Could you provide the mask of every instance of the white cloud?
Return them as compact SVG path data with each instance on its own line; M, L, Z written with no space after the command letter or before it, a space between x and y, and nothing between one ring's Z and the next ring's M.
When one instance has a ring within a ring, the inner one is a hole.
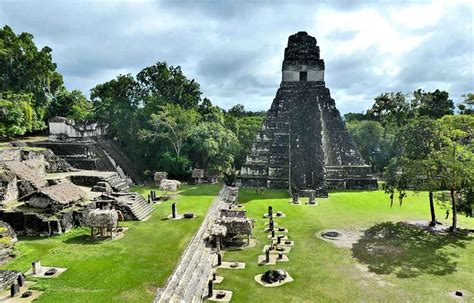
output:
M164 59L171 65L181 65L185 74L198 81L205 96L226 109L239 102L253 110L266 110L270 106L281 79L281 62L288 35L303 30L316 37L326 64L326 82L341 112L352 111L359 112L370 107L375 96L385 91L397 91L410 92L418 88L427 90L437 88L446 89L456 98L474 86L473 81L473 5L469 2L450 1L426 3L412 2L381 3L359 2L327 2L323 4L303 2L219 2L167 1L155 2L147 1L55 2L47 0L42 2L14 1L0 3L0 21L12 26L16 32L25 31L34 33L36 44L52 46L54 57L69 89L79 88L87 94L91 87L112 78L119 73L136 73L143 68Z

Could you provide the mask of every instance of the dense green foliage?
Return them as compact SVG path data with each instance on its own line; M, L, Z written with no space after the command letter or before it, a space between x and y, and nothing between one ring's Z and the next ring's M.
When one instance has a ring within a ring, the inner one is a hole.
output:
M198 83L187 78L179 67L168 66L165 62L159 62L154 65L143 69L134 77L130 75L120 75L115 79L93 87L91 95L96 119L109 125L110 134L126 150L129 155L149 171L164 170L174 177L184 177L189 176L191 168L204 168L208 176L214 176L233 168L240 168L244 160L245 152L251 146L253 139L263 120L263 113L246 112L242 105L238 105L226 112L210 102L207 98L201 99L201 92Z
M44 129L47 124L47 119L55 115L60 114L67 117L83 119L87 118L90 105L86 98L78 91L69 92L64 88L62 76L56 70L56 65L52 60L52 49L46 46L39 50L33 40L33 34L27 33L15 34L9 26L4 26L0 31L0 138L10 137Z
M390 159L401 154L400 142L402 127L422 117L434 120L447 116L453 115L455 107L453 102L449 97L448 92L444 91L436 90L432 92L426 92L420 89L408 95L402 94L401 92L391 93L383 93L375 98L373 106L367 111L360 113L348 113L344 115L345 121L349 130L363 157L373 167L376 172L383 172L389 163ZM464 103L458 106L460 114L465 115L472 113L469 108L472 106L472 94L466 94Z

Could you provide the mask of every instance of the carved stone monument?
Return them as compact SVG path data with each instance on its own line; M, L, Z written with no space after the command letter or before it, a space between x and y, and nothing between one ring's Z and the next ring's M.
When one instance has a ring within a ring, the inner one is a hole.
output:
M282 68L282 81L261 129L257 134L251 149L247 156L246 162L241 171L241 180L244 187L286 188L292 193L296 192L305 197L305 190L314 190L317 197L327 197L327 188L354 189L377 189L377 181L371 174L370 166L365 165L335 105L335 101L331 98L329 89L325 87L324 76L325 64L321 58L316 39L305 32L299 32L289 37Z

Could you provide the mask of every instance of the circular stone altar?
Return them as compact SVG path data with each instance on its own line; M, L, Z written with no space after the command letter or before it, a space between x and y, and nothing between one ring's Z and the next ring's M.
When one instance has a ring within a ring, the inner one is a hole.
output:
M337 231L328 231L323 233L322 232L322 236L329 239L333 239L337 238L341 236L341 233Z

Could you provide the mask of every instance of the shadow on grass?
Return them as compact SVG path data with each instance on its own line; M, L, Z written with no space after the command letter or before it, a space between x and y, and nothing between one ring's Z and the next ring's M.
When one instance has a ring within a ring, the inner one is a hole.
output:
M64 240L63 243L70 244L74 244L93 245L100 244L104 242L106 240L94 239L92 238L88 235L80 235Z
M399 278L406 278L415 277L422 274L444 275L452 273L456 271L457 264L456 259L458 255L455 250L465 248L465 242L472 239L468 233L461 232L454 234L448 234L431 231L425 228L416 226L401 222L396 223L390 222L386 222L375 225L367 230L359 241L353 245L352 252L353 256L360 262L367 265L370 272L378 274L389 274L393 273Z

